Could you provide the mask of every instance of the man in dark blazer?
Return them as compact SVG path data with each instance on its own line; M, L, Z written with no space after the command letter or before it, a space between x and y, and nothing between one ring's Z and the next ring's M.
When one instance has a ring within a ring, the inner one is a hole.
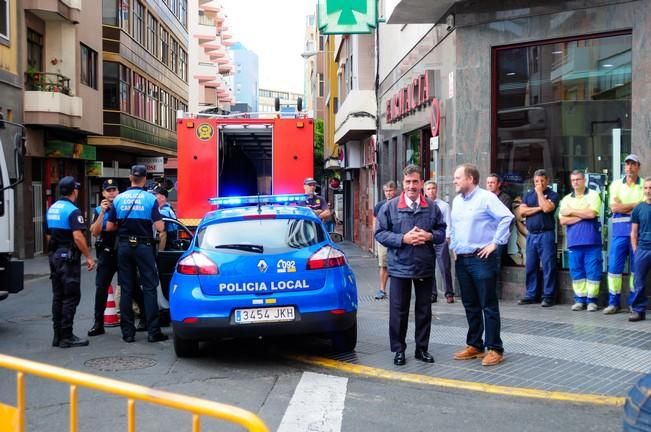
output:
M428 351L431 323L431 289L435 266L435 245L445 241L446 225L442 214L435 203L421 194L423 183L419 166L409 165L403 169L403 191L401 195L388 201L378 213L375 232L375 239L388 249L388 271L390 278L390 316L389 331L391 351L395 353L394 364L400 366L405 364L406 336L412 283L415 291L415 338L416 345L415 358L427 363L434 363L434 358Z

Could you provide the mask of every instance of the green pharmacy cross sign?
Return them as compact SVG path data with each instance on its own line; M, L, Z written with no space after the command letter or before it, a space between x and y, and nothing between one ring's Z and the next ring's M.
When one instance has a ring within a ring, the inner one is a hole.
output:
M318 26L320 34L342 34L371 33L377 25L377 0L318 0Z

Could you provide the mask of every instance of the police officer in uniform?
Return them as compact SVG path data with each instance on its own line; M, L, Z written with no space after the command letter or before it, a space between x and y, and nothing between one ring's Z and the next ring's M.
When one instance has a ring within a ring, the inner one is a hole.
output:
M308 195L305 205L310 208L318 215L320 219L324 222L330 219L332 212L329 210L326 199L316 193L316 189L317 183L315 179L311 178L306 178L304 181L304 190L306 195Z
M112 179L108 179L103 182L102 189L103 201L95 208L93 222L90 228L91 234L97 238L95 245L97 258L96 286L94 316L94 324L88 332L88 336L97 336L105 333L104 326L104 314L108 293L108 288L118 268L116 244L116 231L107 231L107 224L114 210L112 204L118 193L117 183Z
M73 326L74 316L81 297L80 287L81 253L86 257L88 272L95 268L95 263L85 239L83 232L86 228L83 217L79 209L75 204L79 195L80 184L76 182L74 177L66 176L59 181L58 188L62 198L55 202L48 210L46 214L46 227L53 294L52 305L52 313L54 336L52 345L65 348L89 345L88 339L81 339L73 334Z
M144 296L144 312L146 318L149 342L160 342L169 338L160 331L157 293L158 277L154 253L154 243L152 224L160 234L161 241L164 245L165 237L164 225L155 197L145 189L147 171L145 165L133 165L130 174L131 187L116 197L114 201L115 212L112 216L107 227L109 231L118 227L118 279L121 287L120 310L121 327L123 340L129 344L135 341L134 313L131 306L134 293L138 288L138 274L139 274Z
M160 185L153 189L158 205L161 216L173 219L177 219L176 215L172 207L167 200L168 192L163 186ZM177 239L177 226L173 223L165 222L166 239L164 245L160 244L160 249L167 250L173 249L175 240Z

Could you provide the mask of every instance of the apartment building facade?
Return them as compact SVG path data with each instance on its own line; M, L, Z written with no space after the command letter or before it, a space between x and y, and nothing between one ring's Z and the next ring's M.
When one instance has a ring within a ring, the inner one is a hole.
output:
M87 170L97 159L97 150L89 141L89 136L103 133L101 65L102 39L97 29L101 23L101 1L61 0L42 1L26 0L15 3L17 10L16 24L19 50L18 73L22 90L22 120L26 127L27 136L24 185L19 189L18 206L23 213L17 216L26 223L20 224L17 234L19 257L28 257L44 252L43 215L48 206L57 198L57 182L64 175L73 175L84 185L79 204L85 216L89 216L91 203L90 178Z
M228 22L225 9L218 1L210 0L189 0L190 11L189 18L189 51L192 61L190 65L189 94L189 112L209 111L214 112L222 112L230 109L230 105L235 102L233 90L233 75L235 71L231 48L233 44L233 37L229 30Z

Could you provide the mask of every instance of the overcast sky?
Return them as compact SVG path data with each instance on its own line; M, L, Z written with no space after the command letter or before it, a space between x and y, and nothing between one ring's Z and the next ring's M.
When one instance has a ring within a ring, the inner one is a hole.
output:
M227 21L234 40L240 42L259 56L259 77L260 87L276 90L282 90L302 93L303 89L305 60L299 55L304 51L305 25L307 15L315 13L315 0L222 0L222 4L228 17Z

